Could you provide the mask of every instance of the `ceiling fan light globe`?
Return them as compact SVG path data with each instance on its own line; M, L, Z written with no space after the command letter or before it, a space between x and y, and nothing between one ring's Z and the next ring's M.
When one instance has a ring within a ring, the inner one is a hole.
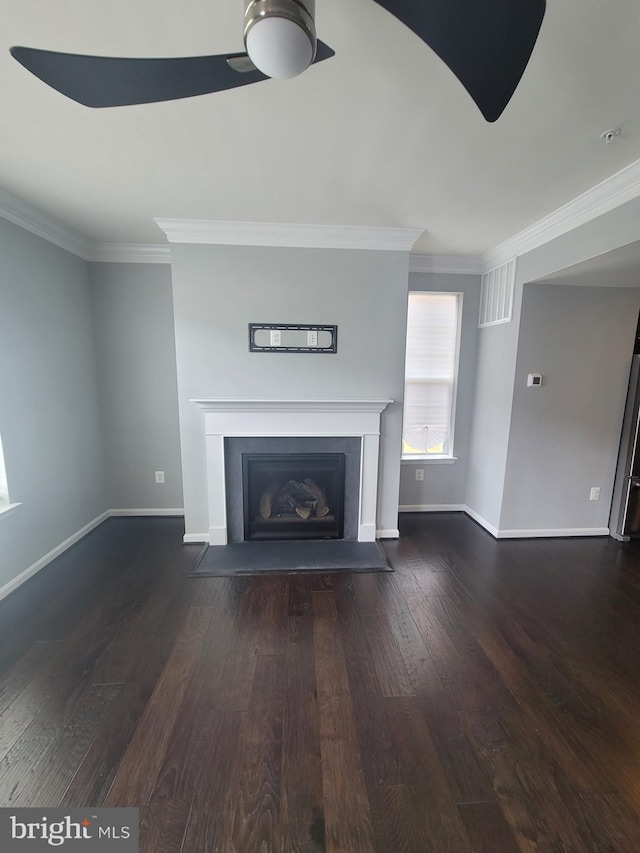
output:
M270 16L256 21L246 35L246 46L247 52L254 65L268 77L280 79L295 77L308 68L314 58L315 46L306 30L295 22L282 17Z

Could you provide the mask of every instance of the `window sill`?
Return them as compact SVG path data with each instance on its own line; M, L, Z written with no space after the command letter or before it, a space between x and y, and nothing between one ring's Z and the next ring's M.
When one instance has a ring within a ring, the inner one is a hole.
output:
M421 455L412 455L408 456L402 456L401 463L418 462L421 464L425 463L434 464L452 464L458 461L458 457L452 456L435 454Z
M12 514L22 503L13 503L11 504L0 505L0 520Z

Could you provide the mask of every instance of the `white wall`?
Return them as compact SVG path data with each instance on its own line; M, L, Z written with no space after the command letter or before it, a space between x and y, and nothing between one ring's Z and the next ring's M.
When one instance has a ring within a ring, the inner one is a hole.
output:
M107 477L110 509L181 509L183 505L177 398L177 384L170 266L161 264L94 263L89 265ZM155 470L165 471L165 484L155 484Z
M208 527L203 413L189 398L208 397L388 397L397 401L383 413L378 529L397 529L406 312L409 254L396 252L181 245L172 246L172 267L180 418L187 534L206 534ZM338 351L337 355L291 354L257 354L248 352L248 322L319 323L338 324Z
M633 346L640 302L640 290L529 284L524 289L508 454L500 525L501 532L536 530L561 531L602 530L607 528ZM542 373L545 379L541 388L526 388L527 373ZM589 491L594 485L601 488L600 501L589 501Z
M0 425L11 501L23 503L13 514L0 518L0 590L107 509L100 417L98 404L89 283L86 262L0 218Z
M411 273L409 277L409 291L458 292L463 294L463 306L457 391L453 455L457 457L457 462L443 464L421 460L401 462L400 505L417 507L463 505L466 499L466 487L474 396L478 334L478 319L481 276L425 273ZM424 468L424 481L415 481L415 468Z

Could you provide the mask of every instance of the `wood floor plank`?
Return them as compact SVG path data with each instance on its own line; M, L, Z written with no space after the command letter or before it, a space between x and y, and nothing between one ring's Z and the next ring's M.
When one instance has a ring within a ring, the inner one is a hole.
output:
M241 730L248 712L223 712L217 717L218 727L212 732L207 751L203 757L203 762L208 771L200 775L183 840L183 851L221 851L233 853L232 833L239 786L239 770L242 751Z
M311 585L308 578L299 575L290 579L287 640L285 656L285 671L280 823L281 853L322 853L325 849L325 829L316 680Z
M60 735L52 742L51 746L46 752L46 759L38 761L37 781L20 797L19 804L24 807L29 806L35 807L44 802L58 802L67 790L108 716L119 699L121 691L121 685L90 685L82 696Z
M580 736L570 720L549 699L536 680L499 633L471 601L459 598L458 606L475 638L512 694L518 697L520 707L531 723L536 726L542 739L550 750L555 753L565 772L578 788L595 792L615 789L617 781L607 762L595 760L593 752L598 742L591 743L592 754L583 751L580 745ZM640 779L632 774L625 774L629 787L629 795L640 807Z
M595 850L612 851L616 853L631 853L640 846L640 819L637 813L631 810L621 795L617 791L603 794L576 794L571 804L574 817L584 829L582 833Z
M45 761L55 741L54 736L41 736L23 737L18 740L7 753L0 762L0 807L17 806L24 798L28 798L31 792L37 783L40 765Z
M39 671L43 671L44 665L50 663L48 659L51 649L51 643L37 642L27 649L20 659L8 669L0 678L0 726L1 724L2 716L9 706L16 700L29 684Z
M440 705L435 709L421 698L386 699L384 704L389 730L397 760L396 784L408 783L415 784L438 778L443 797L452 807L455 803L473 801L489 801L495 799L491 776L485 763L472 747L454 710L444 708Z
M63 642L49 644L48 654L43 657L39 666L35 667L31 676L0 714L0 758L9 752L39 714L42 719L47 717L47 711L41 710L47 706L58 707L68 693L76 687L77 668L75 678L70 672L68 661L72 652L70 644Z
M359 742L362 769L367 786L389 784L398 780L398 760L388 726L380 684L367 640L363 622L357 610L354 610L343 584L336 584L336 593L341 647L340 651L344 658L350 691L350 699Z
M174 723L165 755L152 794L151 800L191 801L200 778L207 770L206 758L209 752L209 743L212 737L222 736L227 723L227 712L219 711L220 697L226 688L223 678L224 669L236 614L236 606L226 579L213 578L209 580L221 581L222 594L215 597L208 596L211 617L201 648L193 651L194 663L189 679L185 687L183 703Z
M388 619L410 680L413 695L444 696L444 685L408 607L397 579L396 575L387 575L384 582L385 594L381 596Z
M132 647L130 639L122 645L115 640L116 648L112 644L105 654L109 654L114 665L116 656L120 679L117 683L121 691L118 699L96 737L62 799L60 805L78 807L103 804L127 749L131 741L168 659L173 639L171 634L159 639L142 638L139 647ZM97 684L103 684L101 671Z
M572 818L566 793L570 786L560 766L535 733L527 735L521 730L516 742L506 733L502 739L495 721L488 711L468 711L459 713L467 722L469 735L493 770L496 795L504 815L521 847L534 850L547 844L552 850L563 844L569 849L588 849L588 842L582 827Z
M474 853L517 853L520 849L499 805L495 802L461 803L458 808Z
M374 614L363 615L362 619L368 643L383 696L389 697L410 696L415 695L415 689L412 684L399 648L385 612L380 610Z
M229 646L223 677L225 688L218 698L218 709L225 711L248 711L250 705L258 654L283 653L286 640L286 621L287 615L286 578L257 577L237 578L237 589L241 590L238 610L230 637Z
M416 539L411 540L402 538L384 545L392 561L392 565L399 570L426 596L432 596L446 594L449 581L445 567L436 554L426 558L421 555L416 546Z
M480 708L488 706L490 702L481 684L474 675L473 668L468 660L459 655L446 630L437 617L436 605L430 597L425 596L417 586L413 576L406 576L400 579L400 585L409 609L432 659L445 689L455 709Z
M359 745L353 715L353 708L340 634L335 598L331 592L313 592L314 629L320 739L323 773L323 791L325 811L326 848L329 853L370 853L375 849L369 803L363 775Z
M139 853L181 853L183 846L183 841L191 808L191 801L182 801L165 800L142 806L139 813Z
M101 806L112 798L141 808L143 850L156 853L287 853L433 851L575 853L636 853L640 847L640 632L640 543L618 543L608 539L497 541L460 513L401 515L401 539L385 545L394 573L189 578L199 547L182 544L183 522L170 518L110 519L0 604L0 805Z
M405 785L376 788L370 791L376 843L378 853L415 853L419 851L436 851L440 853L474 853L461 819L456 810L451 809L441 803L437 786L426 782L418 785Z
M178 636L175 646L158 682L105 801L106 806L142 805L148 803L165 756L170 735L182 705L185 690L213 616L213 608L190 608L183 629Z
M279 826L282 753L284 681L284 656L258 656L253 694L250 709L244 720L241 732L242 751L239 760L238 786L232 832L232 847L239 852L253 850L277 850L281 848Z

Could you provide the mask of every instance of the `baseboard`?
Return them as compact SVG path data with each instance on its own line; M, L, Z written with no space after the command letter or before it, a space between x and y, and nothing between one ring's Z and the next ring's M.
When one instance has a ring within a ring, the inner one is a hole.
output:
M400 538L400 534L398 529L378 529L376 532L376 539L396 539Z
M24 571L0 588L0 600L6 597L51 562L79 541L90 532L97 527L110 516L110 511L106 511L86 525L53 549Z
M538 529L533 528L523 529L499 529L490 523L476 512L467 506L464 510L466 514L483 527L497 540L508 539L559 538L605 536L610 534L609 528L560 528Z
M552 529L502 529L498 530L496 538L500 539L531 538L552 538L575 537L609 536L609 528L554 528Z
M498 538L499 529L491 524L478 513L473 510L469 507L465 505L464 510L466 514L484 528L496 538Z
M632 541L630 536L626 536L610 530L610 531L609 535L618 541L623 542L628 542Z
M199 544L204 543L209 544L209 533L202 533L200 534L185 534L183 537L183 544Z
M149 517L158 516L162 517L169 516L173 517L180 516L184 516L184 508L142 508L138 509L110 509L108 514L112 517Z
M399 512L403 513L416 512L462 512L466 511L466 506L463 504L421 504L417 505L399 505Z

